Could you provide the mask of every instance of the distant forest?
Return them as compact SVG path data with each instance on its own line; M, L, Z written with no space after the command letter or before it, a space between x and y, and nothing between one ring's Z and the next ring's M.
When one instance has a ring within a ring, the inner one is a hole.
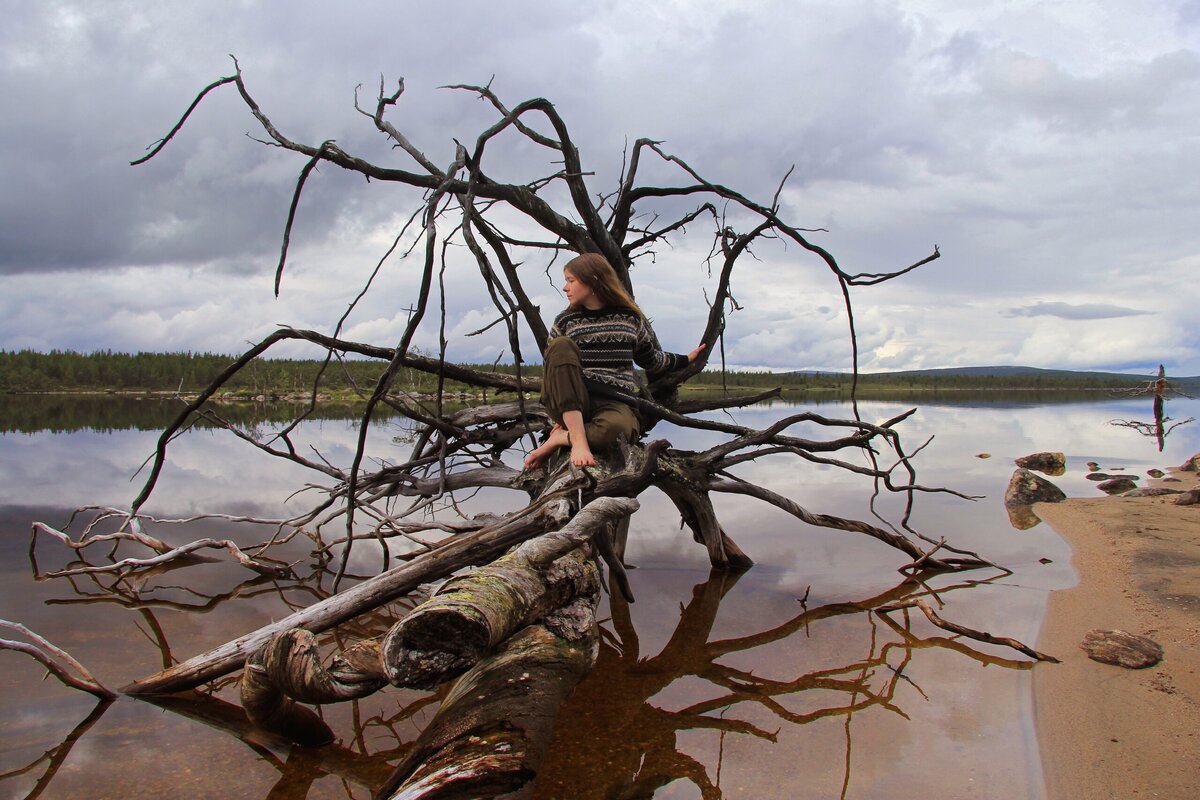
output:
M190 394L200 391L234 359L227 355L207 353L121 353L105 350L87 354L55 350L48 353L0 350L0 393L59 392L175 392ZM864 389L892 390L1067 389L1112 389L1137 387L1154 377L1110 373L1034 370L1006 367L987 375L986 368L867 374L859 375L859 385ZM224 391L246 397L294 395L310 391L323 362L294 359L259 359L228 382ZM689 380L688 387L765 389L780 386L786 392L844 392L850 390L851 376L843 373L789 372L722 372L711 368ZM322 391L330 394L353 393L355 387L367 393L373 388L382 363L377 361L349 360L329 364L322 379ZM431 393L436 387L436 376L405 368L398 377L397 390ZM1200 377L1175 380L1176 387L1193 394L1200 386ZM475 369L511 374L515 371L512 364L472 365ZM525 365L523 372L540 376L541 365ZM449 392L466 388L448 382Z

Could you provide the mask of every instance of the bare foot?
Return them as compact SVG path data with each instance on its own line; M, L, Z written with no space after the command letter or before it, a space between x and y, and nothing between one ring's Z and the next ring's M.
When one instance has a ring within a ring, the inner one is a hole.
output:
M531 470L541 468L556 449L567 445L568 436L566 430L556 425L551 430L550 435L545 442L526 456L524 460L525 468Z
M576 467L591 466L596 464L595 459L589 447L585 438L581 441L572 443L571 456L572 462Z
M541 447L532 451L526 456L523 463L526 470L533 470L542 466L547 456L541 453Z

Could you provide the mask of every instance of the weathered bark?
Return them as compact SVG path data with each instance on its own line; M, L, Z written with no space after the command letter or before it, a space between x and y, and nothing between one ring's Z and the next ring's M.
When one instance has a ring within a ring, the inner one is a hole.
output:
M507 641L501 651L476 665L458 680L435 716L377 798L396 800L467 800L481 797L514 799L526 796L530 782L536 776L548 745L560 704L595 662L596 640L592 605L592 633L581 641L570 642L540 625L529 626Z
M371 694L388 684L379 657L379 641L375 639L359 642L336 655L327 669L321 661L314 634L302 629L293 629L276 635L247 658L240 688L241 701L249 719L260 727L305 745L325 744L333 740L333 733L316 715L295 702L321 704L347 701Z
M332 731L312 710L300 705L278 688L276 675L287 670L279 668L276 663L280 651L298 643L290 637L291 632L284 632L253 652L246 661L241 684L241 699L248 718L263 729L285 736L296 743L308 746L318 746L332 742L335 737Z
M495 562L449 582L432 598L395 625L383 639L381 650L387 676L393 685L427 689L468 669L509 636L578 595L598 593L600 584L594 567L577 548L617 518L627 516L638 508L637 500L626 498L601 498L584 507L563 530L530 540Z
M546 502L533 504L523 513L518 513L474 533L459 537L420 558L356 585L330 598L168 669L123 687L122 691L130 695L165 694L190 689L240 668L248 655L278 633L296 628L319 632L380 606L415 589L422 584L443 578L468 565L486 563L515 543L562 525L570 514L569 502L561 497L555 497Z
M676 505L684 521L691 530L696 541L705 545L708 551L713 568L738 571L750 568L754 563L726 533L718 520L707 492L699 491L683 480L664 479L655 483Z
M313 633L299 628L277 634L248 658L241 685L241 700L249 718L263 728L309 745L324 743L333 734L309 711L295 703L338 703L371 694L387 684L428 689L469 669L521 628L542 621L571 642L589 636L600 591L598 570L586 546L591 538L618 518L626 518L638 508L637 500L626 498L599 498L588 505L561 529L521 544L500 559L450 582L381 637L358 642L336 656L328 669L322 664Z

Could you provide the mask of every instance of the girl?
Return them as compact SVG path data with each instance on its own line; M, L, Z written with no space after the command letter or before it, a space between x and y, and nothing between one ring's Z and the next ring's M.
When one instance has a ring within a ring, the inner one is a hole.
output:
M592 451L610 448L622 434L631 443L640 436L640 423L635 411L638 386L633 370L634 361L652 376L674 371L695 360L706 347L703 343L686 355L663 352L645 316L623 286L611 265L599 254L587 253L570 260L564 267L564 291L570 306L556 317L544 355L543 401L554 424L547 440L525 458L526 469L539 468L558 447L570 446L572 463L580 467L596 464Z

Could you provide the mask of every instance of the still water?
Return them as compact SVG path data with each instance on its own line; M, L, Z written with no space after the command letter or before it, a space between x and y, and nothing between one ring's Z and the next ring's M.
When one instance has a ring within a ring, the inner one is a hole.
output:
M535 795L542 798L804 798L1043 797L1041 771L1032 719L1030 661L1012 651L954 640L919 617L890 626L869 609L918 591L938 590L943 617L1034 645L1047 594L1074 582L1068 546L1045 524L1015 528L1001 502L1016 457L1045 449L1067 453L1068 472L1052 480L1072 496L1097 496L1084 464L1132 473L1176 465L1200 449L1200 422L1176 427L1160 452L1154 439L1110 421L1148 419L1151 400L1095 397L1067 402L1016 400L926 404L900 426L909 453L933 437L916 458L919 484L984 496L975 502L940 493L918 494L910 522L918 531L1003 564L1012 574L981 570L910 586L897 571L907 560L896 551L860 534L810 527L754 499L713 495L725 529L757 563L743 576L710 575L705 550L679 529L678 515L665 497L651 489L633 520L628 555L636 603L603 605L605 635L598 665L564 707ZM116 688L310 604L329 592L330 574L315 567L286 582L263 579L223 560L144 576L112 590L112 578L40 578L72 560L59 543L42 539L30 559L30 521L61 526L80 504L128 505L141 483L129 478L151 451L168 410L145 401L128 409L93 401L86 409L55 398L40 425L37 402L7 398L0 405L0 618L22 623L72 653L106 685ZM130 798L180 796L223 798L368 798L438 708L438 694L389 689L360 701L322 709L339 740L325 748L296 748L248 726L236 705L236 685L227 680L201 699L155 705L127 698L98 707L90 696L65 688L22 653L0 652L0 798ZM220 431L197 429L176 441L147 513L172 518L213 511L275 518L301 508L289 495L309 478L296 467L251 450ZM870 482L841 470L772 456L737 467L738 474L788 496L812 511L898 525L905 507L901 496L872 497ZM349 464L355 435L351 422L330 418L309 423L303 441L333 463ZM174 544L210 535L253 544L269 534L249 526L212 521L151 531ZM406 609L399 603L323 638L344 642L381 632ZM402 457L404 429L393 421L373 430L371 455L384 460ZM736 422L760 428L802 407L780 402L734 411ZM696 450L717 440L712 434L659 427L651 435ZM468 501L468 510L516 508L522 498L489 491ZM913 404L881 401L859 404L865 421L887 420ZM1167 406L1176 421L1200 416L1200 402L1178 398ZM852 416L844 403L808 407L831 418ZM369 575L380 561L363 552L353 569ZM260 429L278 425L279 414L261 411ZM829 438L814 427L799 426L796 435ZM303 560L309 547L296 541L291 555Z

